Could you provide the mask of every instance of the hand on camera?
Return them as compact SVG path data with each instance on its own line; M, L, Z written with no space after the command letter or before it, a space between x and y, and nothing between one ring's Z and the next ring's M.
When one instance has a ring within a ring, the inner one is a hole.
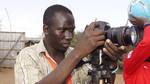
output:
M119 56L122 56L125 52L126 54L127 50L125 46L122 46L118 47L111 42L111 40L107 39L104 45L103 52L110 57L111 60L116 61L117 60Z
M105 35L104 31L96 29L95 26L96 28L96 22L92 22L90 25L86 26L85 30L79 40L75 48L75 49L80 56L84 57L85 56L89 56L87 55L93 51L93 50L99 46L100 46L104 45L105 41L104 42L105 38L105 37L104 33Z

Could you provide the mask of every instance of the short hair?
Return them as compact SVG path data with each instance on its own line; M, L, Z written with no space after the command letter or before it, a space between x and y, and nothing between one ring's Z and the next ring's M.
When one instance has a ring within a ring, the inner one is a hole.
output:
M68 13L72 15L72 14L71 10L66 7L61 5L56 4L54 5L53 5L47 8L45 11L43 18L43 24L47 24L47 25L51 24L51 23L53 19L53 15L54 17L55 13L59 12Z

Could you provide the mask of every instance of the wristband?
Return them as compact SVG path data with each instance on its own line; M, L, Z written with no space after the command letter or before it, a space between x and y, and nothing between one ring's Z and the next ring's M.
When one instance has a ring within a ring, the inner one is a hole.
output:
M118 63L116 69L115 69L110 73L116 73L119 68L118 65Z

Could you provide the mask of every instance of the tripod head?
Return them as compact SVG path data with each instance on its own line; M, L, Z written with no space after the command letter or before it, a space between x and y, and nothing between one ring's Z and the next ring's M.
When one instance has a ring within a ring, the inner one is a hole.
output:
M117 68L117 66L116 62L112 61L107 55L102 52L100 48L98 48L92 52L91 55L91 60L90 62L92 66L92 69L93 70L89 71L89 75L91 75L92 79L92 84L101 84L101 83L104 84L113 84L113 80L114 81L112 76L115 74L111 72ZM104 81L102 82L100 83L100 81Z

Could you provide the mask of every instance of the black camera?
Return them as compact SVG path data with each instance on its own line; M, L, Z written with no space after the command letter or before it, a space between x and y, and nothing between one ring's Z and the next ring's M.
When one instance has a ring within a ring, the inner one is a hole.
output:
M140 31L137 29L140 29L136 27L138 26L130 26L132 27L127 26L113 27L111 28L109 24L107 22L99 21L96 23L97 28L101 28L100 29L105 31L106 33L106 39L109 39L115 44L128 46L126 45L136 45L139 40L139 36L140 32L139 34Z
M108 56L104 53L103 53L101 49L103 47L101 46L97 48L91 53L91 57L90 64L92 65L92 69L93 70L89 71L89 75L91 75L92 79L92 84L99 84L99 80L100 81L104 82L101 84L112 84L113 80L113 77L114 73L113 73L117 66L116 61L117 60L113 60ZM99 21L95 23L95 28L97 28L104 31L105 33L106 31L105 37L106 35L106 39L110 39L113 43L119 46L123 45L127 46L128 45L132 45L132 46L136 45L139 41L140 32L142 32L142 31L138 29L144 29L142 28L138 28L138 26L134 26L128 27L130 26L113 27L111 28L109 24L107 22L101 21Z

